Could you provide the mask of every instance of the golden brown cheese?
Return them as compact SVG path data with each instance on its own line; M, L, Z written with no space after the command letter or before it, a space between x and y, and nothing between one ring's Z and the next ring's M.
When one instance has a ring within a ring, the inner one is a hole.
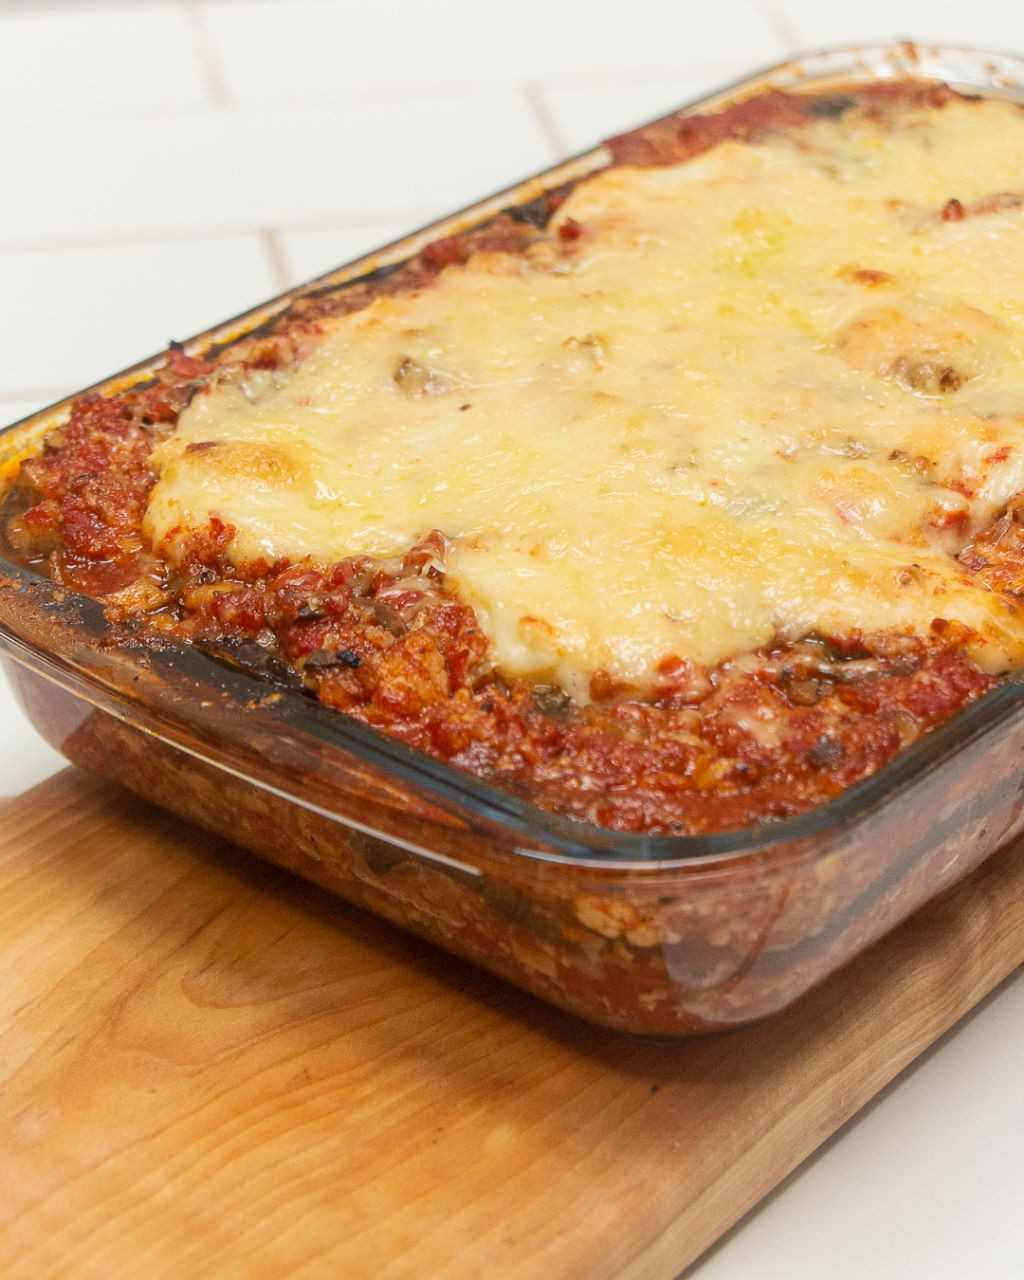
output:
M935 617L960 620L979 633L973 656L994 672L1024 659L1024 622L1011 599L981 588L955 559L967 536L1024 486L1024 207L1008 199L971 218L941 218L951 196L967 206L1003 191L1024 191L1024 113L991 100L907 114L894 129L862 120L824 121L756 146L730 142L674 168L613 168L580 185L558 213L585 228L570 254L479 254L417 293L379 298L366 310L328 320L312 353L290 372L226 378L195 399L156 456L160 477L148 507L147 533L173 560L188 533L217 516L237 530L228 552L237 560L400 554L435 527L451 539L445 570L461 596L478 610L500 672L557 681L582 698L595 670L642 688L667 654L711 665L780 637L895 629L924 635Z

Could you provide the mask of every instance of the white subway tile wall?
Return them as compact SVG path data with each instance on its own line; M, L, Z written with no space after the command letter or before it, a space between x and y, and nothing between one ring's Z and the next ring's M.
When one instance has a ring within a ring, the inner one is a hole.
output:
M18 302L0 309L0 349L16 390L49 389L56 371L62 386L73 390L158 351L172 339L182 339L267 298L278 290L263 238L251 235L45 248L0 253L0 297Z
M855 4L834 0L764 0L777 15L779 29L793 47L804 49L859 42L884 41L905 37L927 42L1024 53L1024 5L1004 0L856 0Z
M536 91L562 149L569 153L580 151L615 133L623 132L727 84L766 63L778 60L782 56L777 50L766 59L762 53L759 63L749 61L738 69L735 63L722 59L710 59L689 69L685 74L670 76L665 74L612 84L552 82L540 85Z
M422 217L401 220L371 219L348 226L327 227L318 229L284 231L280 237L281 260L287 282L294 283L312 279L404 236L426 221Z
M206 0L200 9L228 102L264 102L359 94L439 94L459 90L521 90L523 83L568 76L603 77L610 83L659 71L674 75L711 57L741 68L780 49L771 22L754 0L718 0L712 5L683 0L632 0L628 6L582 3L578 0L518 0L509 7L455 0L410 3L399 0L376 0L373 4L324 0L287 0L288 22L281 21L281 5L265 0Z
M25 125L39 118L69 119L100 114L167 112L206 106L209 100L203 63L186 6L173 0L139 4L103 3L0 5L0 122Z
M0 247L91 242L242 231L369 215L395 216L463 203L551 162L554 150L526 97L510 91L407 100L343 101L315 106L250 106L166 115L128 115L0 127L0 172L22 176L4 193Z

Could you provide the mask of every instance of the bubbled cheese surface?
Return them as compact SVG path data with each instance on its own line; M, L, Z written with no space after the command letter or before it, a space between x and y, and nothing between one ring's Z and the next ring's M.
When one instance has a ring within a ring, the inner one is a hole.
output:
M582 184L557 214L582 226L582 238L525 255L481 254L414 294L381 298L363 311L325 321L311 353L285 374L225 378L194 400L156 456L160 475L147 512L148 535L173 560L188 533L216 516L236 529L228 553L237 560L394 556L437 528L451 540L445 570L458 594L477 609L501 672L556 681L583 697L594 671L643 688L667 655L710 665L781 637L890 629L926 634L934 617L962 620L977 632L974 655L992 671L1022 662L1024 621L1011 600L977 586L955 557L972 532L1024 486L1024 206L994 194L1024 191L1024 113L1005 103L960 103L903 115L892 129L852 115L753 146L730 142L675 168L614 168ZM969 216L942 220L943 205L956 196Z

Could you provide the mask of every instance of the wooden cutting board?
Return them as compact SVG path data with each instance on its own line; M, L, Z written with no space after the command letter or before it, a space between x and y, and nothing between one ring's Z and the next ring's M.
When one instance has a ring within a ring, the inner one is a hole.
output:
M0 1270L6 1280L318 1277L453 1280L670 1280L1024 958L1024 845L1015 844L790 1011L744 1031L689 1041L653 1042L592 1028L118 791L71 770L0 808Z

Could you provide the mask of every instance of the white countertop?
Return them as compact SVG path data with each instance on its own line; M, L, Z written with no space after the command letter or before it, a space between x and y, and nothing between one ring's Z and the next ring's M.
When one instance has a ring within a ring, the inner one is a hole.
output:
M1024 5L993 0L862 0L856 5L813 0L634 0L623 6L529 0L493 7L480 0L376 0L162 0L106 3L0 0L0 395L0 420L7 421L377 244L586 145L802 48L900 37L1024 51ZM690 1273L696 1280L917 1280L1017 1280L1024 1275L1024 1169L1019 1136L1024 1130L1024 982L1018 974L798 1172ZM60 759L36 737L0 680L0 794L18 793L60 767Z

